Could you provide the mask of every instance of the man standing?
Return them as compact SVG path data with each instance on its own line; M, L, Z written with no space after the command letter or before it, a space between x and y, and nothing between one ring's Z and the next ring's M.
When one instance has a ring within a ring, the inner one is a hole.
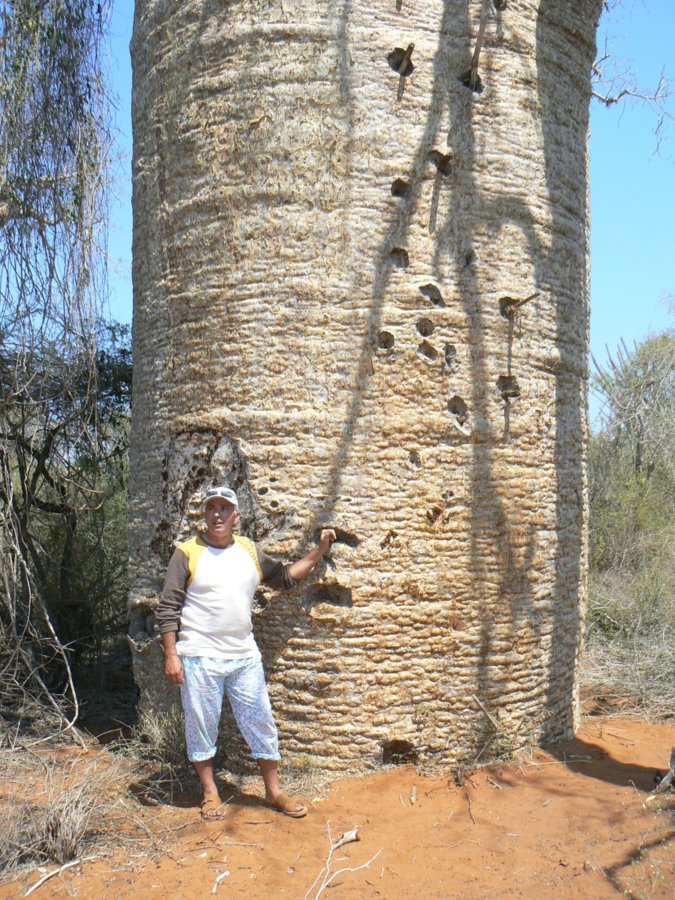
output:
M287 567L264 554L251 540L232 534L241 519L235 492L225 485L209 489L204 501L206 534L180 544L171 558L156 616L165 656L165 676L170 684L180 685L188 755L197 772L203 789L202 818L219 820L224 814L214 778L213 762L224 693L228 696L237 724L260 768L268 804L286 815L299 818L307 814L306 806L282 793L278 775L278 739L263 672L261 657L252 632L252 601L259 582L288 589L313 570L336 537L333 529L322 530L318 545L300 560Z

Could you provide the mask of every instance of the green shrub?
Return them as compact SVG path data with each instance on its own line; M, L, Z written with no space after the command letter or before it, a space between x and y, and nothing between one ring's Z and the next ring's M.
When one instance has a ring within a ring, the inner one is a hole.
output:
M675 695L672 673L675 669L674 639L675 599L675 441L672 421L675 417L675 337L670 332L645 341L630 354L624 347L605 372L600 371L594 382L605 403L601 431L591 437L589 457L590 519L589 557L590 561L589 596L586 622L590 683L630 698L642 706L671 711Z

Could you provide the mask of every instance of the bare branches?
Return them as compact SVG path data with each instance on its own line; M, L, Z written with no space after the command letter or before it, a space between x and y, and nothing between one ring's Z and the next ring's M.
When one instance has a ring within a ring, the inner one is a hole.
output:
M305 895L305 900L312 896L312 900L317 900L339 875L346 873L353 873L369 867L383 850L378 850L367 862L355 867L344 867L332 872L333 855L336 850L348 843L360 840L357 824L349 831L344 833L337 840L333 841L329 821L327 827L330 848L324 865Z
M670 84L663 71L655 90L651 92L647 92L639 89L635 86L631 87L625 86L612 95L610 90L608 93L602 94L595 90L592 91L592 96L608 107L620 102L625 97L629 97L643 101L649 104L652 104L661 109L663 105L670 95ZM594 73L601 74L598 67L599 60L593 67ZM669 115L665 110L664 115ZM608 57L602 57L603 61Z
M665 123L674 117L669 105L672 97L672 84L663 69L655 88L640 83L640 79L625 60L619 58L609 50L609 45L606 39L603 51L594 62L591 72L592 84L592 97L609 109L623 102L636 102L644 104L653 114L655 120L654 133L657 139L657 151L659 148ZM613 23L616 10L605 4L603 8L603 21L605 14L613 14L609 21Z
M623 341L612 355L607 349L608 363L603 367L593 358L595 371L591 387L602 402L603 431L609 436L629 443L634 449L636 472L647 472L657 459L675 477L675 465L670 452L675 444L675 332L666 333L649 339L630 351Z
M212 887L211 892L212 895L216 893L218 888L221 883L225 878L230 876L229 870L225 870L219 874L216 878Z
M108 154L107 99L103 85L99 48L110 3L93 0L37 4L31 0L0 1L0 552L3 570L0 585L0 703L20 709L36 698L60 717L60 728L71 729L77 709L67 638L57 634L54 609L71 598L72 565L79 511L98 501L94 469L89 465L101 438L97 398L99 359L97 347L105 271L102 224L105 218L105 161ZM56 522L64 530L57 557L45 551Z

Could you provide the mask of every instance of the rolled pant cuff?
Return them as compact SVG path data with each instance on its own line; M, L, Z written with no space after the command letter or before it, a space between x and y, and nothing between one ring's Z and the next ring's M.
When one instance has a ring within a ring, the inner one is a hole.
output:
M281 760L280 754L273 755L261 754L252 754L253 758L257 760L260 759L264 760L277 761L277 762Z
M188 756L189 761L193 763L206 761L214 758L216 751L214 751L207 753L196 753Z

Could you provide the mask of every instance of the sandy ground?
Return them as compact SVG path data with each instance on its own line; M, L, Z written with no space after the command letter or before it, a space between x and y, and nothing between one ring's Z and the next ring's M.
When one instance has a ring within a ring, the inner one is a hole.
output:
M328 898L533 898L674 897L675 891L674 795L649 800L656 771L666 772L675 738L674 721L651 723L633 718L588 716L576 739L549 752L538 751L514 764L499 764L467 776L461 788L450 773L423 776L410 766L392 768L368 778L334 781L323 799L307 797L314 804L306 819L292 820L268 809L259 798L222 784L222 797L231 797L224 821L205 824L199 819L193 796L176 799L172 805L136 806L132 817L115 847L96 846L90 852L94 859L66 870L45 882L30 896L100 898L228 896L314 898L331 875L343 869L320 894ZM19 897L42 875L36 871L0 889L0 897ZM330 834L334 840L357 825L360 839L335 850L328 875L326 869Z

